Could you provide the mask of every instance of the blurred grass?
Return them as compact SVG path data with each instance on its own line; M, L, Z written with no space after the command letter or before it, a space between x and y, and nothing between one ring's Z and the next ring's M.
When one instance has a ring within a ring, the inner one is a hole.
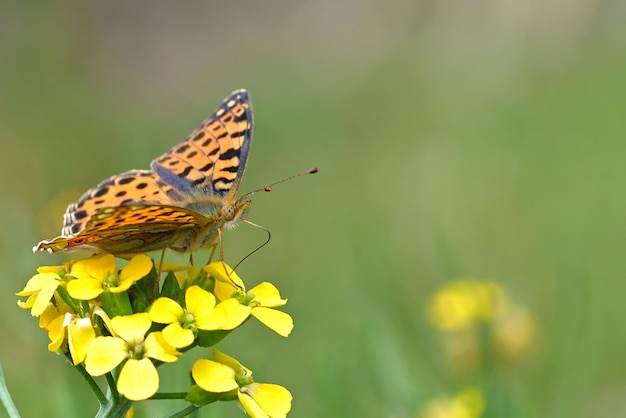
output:
M479 5L398 1L384 8L368 3L305 2L297 5L211 4L177 5L161 2L54 5L12 2L0 4L0 119L2 194L0 256L5 268L0 308L2 339L0 354L11 391L24 416L88 416L97 407L76 373L59 357L46 352L46 336L27 313L16 308L14 295L39 265L56 263L63 257L29 253L32 245L60 227L61 217L43 231L39 220L49 218L41 209L66 190L82 191L112 174L135 168L148 168L149 161L185 137L232 89L244 87L250 90L255 105L255 137L242 192L317 164L320 173L277 186L272 193L255 196L250 219L272 229L272 243L241 265L240 274L250 283L271 279L290 300L288 307L297 324L293 335L285 341L254 325L246 325L249 334L226 339L222 347L254 370L257 380L284 384L295 395L292 416L411 417L430 397L457 389L443 370L436 339L424 320L424 303L442 282L464 274L498 279L539 318L539 342L533 357L509 377L513 395L521 405L516 416L622 416L626 397L623 280L625 152L626 68L621 4L553 1L550 6L490 2ZM264 234L245 226L225 236L228 260L234 262L264 241ZM233 404L204 410L201 416L236 416ZM154 416L170 409L153 402L141 416Z

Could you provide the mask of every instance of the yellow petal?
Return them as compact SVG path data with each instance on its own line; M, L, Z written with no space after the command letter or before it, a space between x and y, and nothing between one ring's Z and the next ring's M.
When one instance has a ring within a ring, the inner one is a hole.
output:
M60 276L55 273L38 273L31 277L28 281L24 289L16 294L18 296L30 296L35 293L46 287L48 287L51 283L60 281Z
M153 264L151 259L147 255L143 254L138 254L131 259L128 263L121 271L119 277L121 281L136 281L144 277L151 271Z
M280 294L277 288L272 284L268 282L264 282L249 290L254 296L252 300L258 302L261 306L270 307L276 307L285 305L287 303L287 299L281 299Z
M42 314L45 310L52 299L56 290L60 283L59 281L55 280L53 281L49 281L44 288L42 288L36 297L35 302L31 310L31 315L36 317Z
M165 362L172 362L176 361L181 353L177 351L175 347L168 343L163 336L161 332L152 332L145 338L144 347L145 352L144 356Z
M93 309L93 314L101 318L106 327L112 335L116 337L118 336L113 329L112 322L111 320L105 311L99 306L98 306Z
M204 330L212 330L221 329L225 323L227 318L225 311L221 309L215 309L215 297L210 293L197 286L192 286L186 290L185 302L187 309L194 317L194 321L197 328Z
M227 330L231 330L242 324L247 319L250 314L251 310L250 306L241 305L238 300L230 298L219 303L216 307L216 310L221 310L223 313L226 319L221 329Z
M252 418L271 418L263 410L259 404L251 397L247 394L240 391L238 391L238 399L248 415Z
M149 311L150 319L154 322L165 324L169 324L174 322L178 322L184 314L183 308L176 302L169 298L159 297L152 305Z
M37 268L37 272L40 273L53 273L57 274L65 269L64 266L41 266Z
M164 328L162 331L163 338L172 346L176 348L181 348L186 347L192 344L195 338L195 337L191 329L183 329L179 322L173 322Z
M87 356L85 360L85 367L88 373L93 376L99 376L111 371L120 364L123 360L129 356L129 348L126 342L119 338L115 337L97 337L89 346L87 352Z
M153 363L147 357L140 360L130 359L126 362L121 371L118 379L117 386L118 392L130 400L135 401L147 399L157 392L159 385L159 375Z
M92 278L87 271L85 264L86 260L80 260L73 263L66 277L68 280L77 279L92 279Z
M254 400L267 415L272 418L284 418L291 409L292 394L287 389L281 386L273 384L254 383L241 388L241 391L250 395Z
M112 327L116 334L126 341L133 345L143 340L145 334L149 329L152 323L148 314L149 313L138 313L130 315L113 317L111 321Z
M230 298L235 292L245 291L245 286L243 282L236 272L233 271L231 267L221 262L214 262L205 266L203 269L207 274L216 278L215 287L213 292L218 299L223 300Z
M205 359L199 359L194 364L192 368L192 375L195 382L203 389L209 392L218 393L226 392L238 388L237 382L235 380L235 371L229 367L213 361Z
M51 303L48 303L48 305L44 311L39 317L39 324L40 328L48 330L49 324L53 321L59 317L64 317L66 313L73 313L70 307L66 304L60 301L58 307Z
M70 295L74 298L80 300L91 300L97 298L104 291L102 286L102 282L98 280L94 279L76 279L68 282L67 286L67 290Z
M36 301L36 296L38 295L30 295L26 301L17 300L17 306L23 309L28 309L32 308L32 307Z
M74 269L80 270L75 266L82 262L85 272L91 277L103 282L111 275L117 273L117 267L115 257L110 254L105 254L103 255L97 255L84 260L78 261L73 267L71 274L72 276L76 277Z
M252 372L244 366L234 358L222 352L215 348L213 350L213 355L216 361L227 366L235 371L235 373L239 375L239 377L252 375Z
M292 317L284 312L269 308L261 307L254 307L252 310L251 315L258 319L262 323L283 337L287 337L291 332L294 326Z
M47 328L48 332L48 336L51 342L48 345L48 350L52 352L57 352L65 340L65 332L66 330L64 326L65 315L60 315L53 320L49 323Z
M127 291L135 282L132 278L128 278L124 280L119 279L117 286L112 286L108 287L108 290L112 293L121 293Z
M69 324L68 329L68 344L74 365L81 363L85 360L89 346L96 337L95 331L92 325L89 317L85 318L80 318L76 319Z
M192 315L196 316L198 311L207 310L212 310L215 306L216 301L214 295L196 285L190 287L186 290L185 297L185 304L187 309Z

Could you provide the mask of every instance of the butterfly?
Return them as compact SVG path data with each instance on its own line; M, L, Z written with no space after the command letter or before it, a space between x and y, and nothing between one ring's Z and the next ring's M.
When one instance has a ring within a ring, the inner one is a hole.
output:
M64 250L83 249L123 256L167 248L180 252L191 252L204 248L215 247L215 240L224 228L231 229L242 221L251 202L248 194L239 199L234 198L246 168L252 139L253 111L248 91L241 89L230 94L204 122L183 141L152 162L149 170L132 170L109 178L84 193L78 202L70 204L66 210L61 236L39 242L32 250L54 252Z

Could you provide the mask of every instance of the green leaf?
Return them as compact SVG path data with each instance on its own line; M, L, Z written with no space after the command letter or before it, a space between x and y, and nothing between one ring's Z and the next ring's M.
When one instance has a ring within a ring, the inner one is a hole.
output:
M129 288L128 292L134 312L146 312L153 300L154 296L157 277L156 270L153 265L153 267L149 273L141 279L136 282Z
M162 289L160 295L162 297L166 297L178 302L180 304L184 304L184 295L176 278L174 273L170 271L167 275L163 283Z
M109 290L105 290L101 295L101 299L102 307L108 315L112 318L119 315L129 315L133 313L133 309L131 305L129 297L127 292L115 293L110 292Z
M229 334L230 334L232 330L220 330L212 331L198 330L197 344L202 347L211 347L217 344Z

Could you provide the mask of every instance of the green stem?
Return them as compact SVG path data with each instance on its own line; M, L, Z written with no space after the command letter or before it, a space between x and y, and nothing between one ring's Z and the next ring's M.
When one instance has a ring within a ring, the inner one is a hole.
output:
M18 411L9 393L1 366L0 367L0 398L1 402L4 406L7 413L10 418L19 418L20 416Z
M74 365L75 368L80 374L87 383L97 398L99 403L101 407L108 404L108 400L98 385L90 374L86 370L82 364L77 364L79 365ZM68 351L65 355L72 364L74 364Z
M108 404L101 406L95 418L122 418L126 416L128 411L132 405L132 402L124 398L119 398L117 402L112 402Z
M187 396L187 392L164 392L162 393L157 393L150 398L150 400L155 400L174 399L183 399Z
M165 417L166 418L180 418L185 417L197 410L200 409L194 405L190 405L172 414Z
M112 395L112 399L114 403L118 401L120 397L118 392L117 389L115 378L113 376L111 372L105 374L105 376L109 390Z

